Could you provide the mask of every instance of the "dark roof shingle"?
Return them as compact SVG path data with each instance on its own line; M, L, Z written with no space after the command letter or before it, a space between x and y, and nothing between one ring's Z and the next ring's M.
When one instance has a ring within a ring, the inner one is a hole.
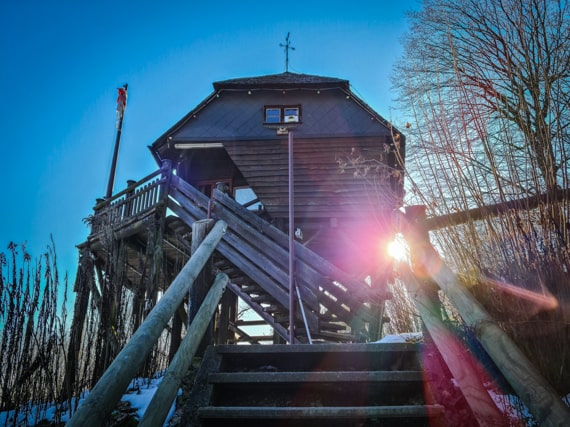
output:
M348 80L321 76L284 72L284 73L252 77L239 78L215 82L213 84L215 91L226 89L252 89L261 87L277 89L284 88L325 88L338 87L349 91L349 84Z

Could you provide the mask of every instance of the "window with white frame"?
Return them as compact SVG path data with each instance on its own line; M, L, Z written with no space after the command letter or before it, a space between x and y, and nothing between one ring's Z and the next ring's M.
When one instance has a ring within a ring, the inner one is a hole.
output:
M264 124L278 124L297 123L301 122L301 106L296 105L294 106L265 106L264 111Z

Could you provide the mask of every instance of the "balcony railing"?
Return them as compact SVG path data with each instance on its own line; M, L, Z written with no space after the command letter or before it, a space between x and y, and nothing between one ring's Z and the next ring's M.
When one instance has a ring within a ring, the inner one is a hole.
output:
M168 195L168 184L170 180L171 169L169 164L165 163L162 168L152 173L138 181L128 181L127 188L107 199L98 199L98 202L94 208L94 213L89 220L91 224L91 234L94 235L99 233L108 228L115 230L123 227L144 217L159 206L166 206L165 202Z

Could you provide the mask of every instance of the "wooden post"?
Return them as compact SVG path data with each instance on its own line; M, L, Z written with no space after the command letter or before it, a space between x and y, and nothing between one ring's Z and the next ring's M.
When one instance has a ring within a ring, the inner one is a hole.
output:
M472 329L484 348L508 381L519 397L528 408L539 425L543 427L559 427L567 425L570 415L570 409L565 405L552 386L545 380L511 339L498 325L473 296L461 283L456 276L443 262L431 244L425 240L425 230L417 226L426 223L421 216L415 222L412 217L410 222L404 224L404 232L411 251L412 259L416 260L418 267L444 291L467 325Z
M142 419L139 424L139 427L150 427L163 425L169 410L175 398L184 376L187 372L198 349L202 337L210 324L225 287L229 281L229 277L224 273L219 273L192 322L183 341L178 351L174 357L150 403Z
M89 283L92 282L93 267L93 261L88 250L82 249L80 256L79 265L77 270L74 288L76 295L74 306L74 310L73 319L70 331L70 340L68 345L67 358L64 381L60 394L61 399L68 399L72 397L75 391L76 380L79 369L79 355L81 344L81 338L83 334L87 310L89 303L90 288Z
M228 330L230 322L230 306L233 300L233 293L227 292L222 296L221 303L220 315L219 317L217 339L216 340L217 344L227 344L228 338Z
M194 285L190 288L189 293L188 326L192 323L208 291L211 272L211 263L207 262L196 278ZM211 228L214 222L211 218L194 222L192 225L192 231L191 254L195 252ZM208 332L204 334L203 342L198 352L200 356L206 348L211 342L213 334L213 322L209 328Z
M174 315L172 319L172 325L170 337L169 356L169 364L173 359L178 350L181 343L181 338L182 328L183 322L178 315Z
M127 180L127 193L125 194L125 198L127 201L126 205L125 203L124 214L124 218L130 218L133 214L133 207L134 209L133 201L132 199L135 193L135 184L138 182L134 180Z
M69 421L67 427L91 427L102 426L120 398L131 380L140 368L162 332L167 323L183 300L193 282L221 239L227 228L227 223L219 220L197 250L188 261L142 324L105 372L78 410Z
M161 173L164 180L164 183L160 186L158 200L165 203L169 195L172 173L172 162L168 159L163 159L161 167Z

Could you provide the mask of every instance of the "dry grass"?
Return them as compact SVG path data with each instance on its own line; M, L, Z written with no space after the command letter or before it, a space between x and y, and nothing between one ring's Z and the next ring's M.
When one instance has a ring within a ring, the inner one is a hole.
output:
M44 415L49 403L58 401L65 366L67 313L66 308L68 292L66 276L61 283L57 269L55 248L53 242L42 257L34 261L24 245L9 243L6 253L0 251L0 324L1 328L0 349L0 411L13 411L13 419L23 416L31 416L34 406L37 411L33 413L37 423Z

